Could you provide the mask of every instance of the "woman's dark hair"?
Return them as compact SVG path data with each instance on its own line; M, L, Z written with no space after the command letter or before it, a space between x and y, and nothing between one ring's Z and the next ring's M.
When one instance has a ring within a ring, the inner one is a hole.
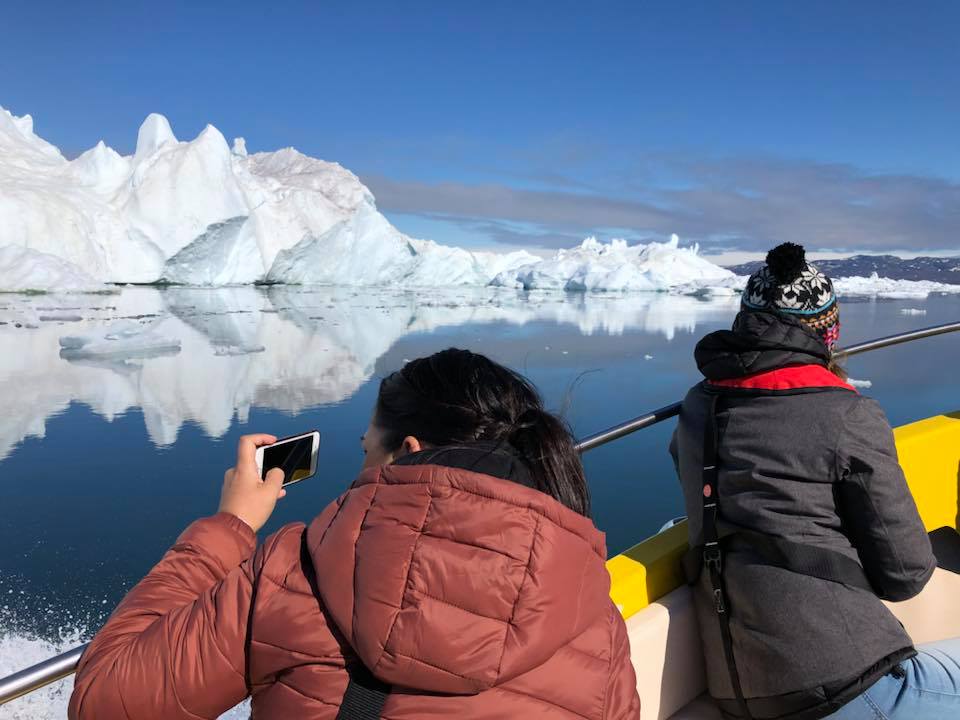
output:
M466 350L451 348L411 362L381 381L373 422L382 431L385 450L398 450L406 436L413 436L422 442L437 446L484 441L510 445L525 462L537 488L582 515L589 516L589 495L582 465L569 428L562 420L544 409L541 397L531 383L519 374L483 356Z

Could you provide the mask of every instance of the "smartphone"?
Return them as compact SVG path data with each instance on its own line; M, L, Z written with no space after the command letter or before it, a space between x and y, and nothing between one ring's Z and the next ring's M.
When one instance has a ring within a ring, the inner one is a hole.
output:
M311 477L316 473L318 452L320 443L320 433L316 431L306 433L281 439L273 444L259 447L256 452L256 463L262 479L272 468L281 468L284 472L284 487Z

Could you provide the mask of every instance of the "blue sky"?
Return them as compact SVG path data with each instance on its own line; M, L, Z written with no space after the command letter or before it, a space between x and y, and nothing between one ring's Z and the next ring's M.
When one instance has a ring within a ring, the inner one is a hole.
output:
M804 242L810 249L960 253L960 97L955 76L960 63L960 4L949 2L522 2L385 2L82 3L6 2L0 27L0 106L34 116L37 132L73 156L101 138L122 152L132 152L138 125L150 111L167 115L180 139L193 137L210 121L229 137L244 135L251 152L287 146L346 165L372 187L381 208L407 233L476 246L567 246L587 235L662 238L674 231L712 251L757 251L783 239Z

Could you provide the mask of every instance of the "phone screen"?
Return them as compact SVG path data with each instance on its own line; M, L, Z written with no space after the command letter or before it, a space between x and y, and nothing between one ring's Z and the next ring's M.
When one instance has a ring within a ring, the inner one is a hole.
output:
M264 449L263 455L262 478L265 478L268 471L274 468L281 468L284 472L284 484L303 480L311 475L311 468L313 436L309 435L302 438L286 442L281 442Z

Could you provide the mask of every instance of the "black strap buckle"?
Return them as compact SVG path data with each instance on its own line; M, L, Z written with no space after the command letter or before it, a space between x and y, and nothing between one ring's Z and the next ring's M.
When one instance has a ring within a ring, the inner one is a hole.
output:
M705 546L703 552L703 558L704 566L710 571L714 571L718 574L722 574L722 564L720 548L715 544Z

